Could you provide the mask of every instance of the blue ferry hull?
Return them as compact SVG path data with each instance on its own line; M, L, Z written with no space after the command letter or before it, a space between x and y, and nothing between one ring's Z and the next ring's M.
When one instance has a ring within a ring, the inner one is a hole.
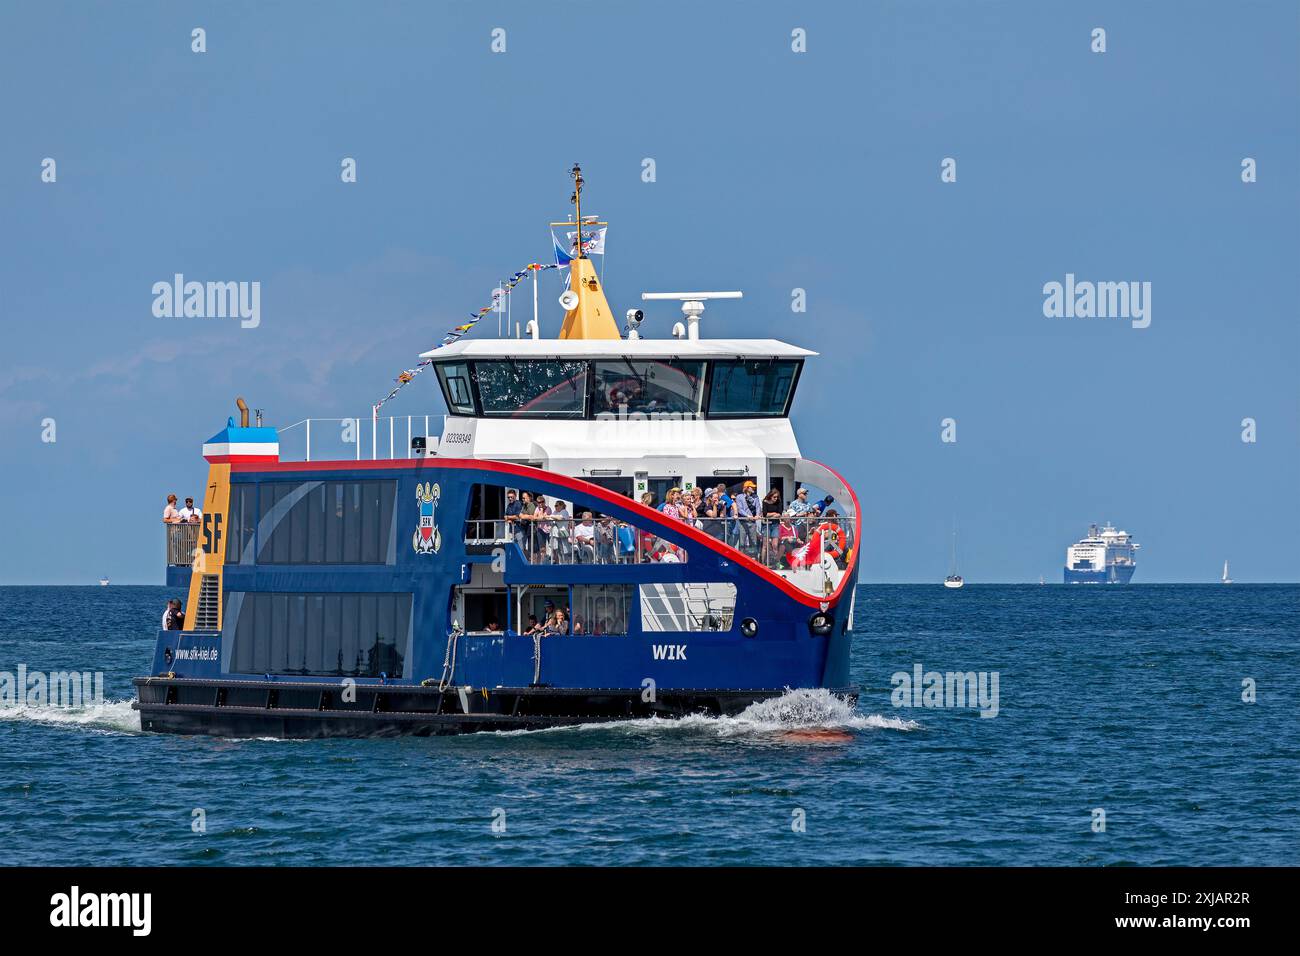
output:
M1125 584L1129 583L1135 571L1135 565L1111 565L1106 571L1088 571L1074 570L1068 567L1064 567L1064 584Z
M856 692L848 685L851 601L857 576L856 548L850 553L834 594L815 598L723 542L592 484L532 468L487 461L432 458L386 462L234 465L230 488L263 483L388 479L395 481L394 547L385 562L367 567L265 563L227 558L222 571L224 595L268 594L399 593L411 596L410 634L391 674L346 679L248 668L233 653L239 611L228 603L221 629L158 632L151 675L135 679L143 729L158 732L302 737L455 733L488 729L524 729L603 720L696 713L731 714L793 688L824 688L849 698ZM452 634L450 612L453 590L472 581L474 566L496 562L506 586L628 585L713 582L735 585L736 601L729 631L643 631L639 614L629 611L626 635L521 635L518 621L506 619L504 632ZM486 547L467 542L463 533L474 486L486 483L521 487L570 502L577 500L679 545L689 556L682 564L531 564L517 545ZM439 486L440 545L435 554L420 544L419 486ZM744 620L754 625L748 637L739 625Z

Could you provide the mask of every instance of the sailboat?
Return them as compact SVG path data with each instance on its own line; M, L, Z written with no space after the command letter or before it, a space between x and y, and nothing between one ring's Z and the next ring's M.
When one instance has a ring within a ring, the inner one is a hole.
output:
M945 588L956 589L963 587L964 581L962 577L957 573L956 542L957 533L954 527L952 546L951 570L949 575L945 578L944 583Z
M1229 576L1229 570L1228 561L1225 560L1223 568L1221 583L1226 585L1233 583Z

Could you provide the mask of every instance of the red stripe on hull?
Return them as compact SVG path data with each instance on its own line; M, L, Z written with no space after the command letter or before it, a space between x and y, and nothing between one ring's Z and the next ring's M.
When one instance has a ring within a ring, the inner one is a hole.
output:
M685 536L765 579L792 598L809 607L820 609L823 603L832 608L838 603L858 558L861 536L861 516L856 494L837 472L823 465L840 480L853 499L855 524L854 546L851 560L837 588L830 596L823 598L805 592L754 559L687 524L664 517L662 513L599 486L574 478L531 467L491 460L430 457L415 459L362 460L356 461L286 462L273 458L264 464L246 456L227 456L234 472L301 472L367 470L415 470L451 468L482 471L551 483L579 493L585 498L605 501L623 508L653 523Z

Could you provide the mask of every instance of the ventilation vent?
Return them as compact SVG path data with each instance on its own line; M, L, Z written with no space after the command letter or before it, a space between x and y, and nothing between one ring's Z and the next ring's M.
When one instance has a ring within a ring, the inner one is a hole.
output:
M203 575L201 580L200 591L195 619L192 626L197 630L217 630L219 625L220 585L219 575Z

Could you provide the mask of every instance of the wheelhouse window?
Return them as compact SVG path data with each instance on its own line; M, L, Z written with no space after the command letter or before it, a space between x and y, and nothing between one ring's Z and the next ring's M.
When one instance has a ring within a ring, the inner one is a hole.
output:
M796 360L738 360L734 361L715 361L713 365L708 410L709 417L723 418L748 417L783 417L787 415L794 384L799 372L800 363Z
M519 361L508 360L480 361L474 363L474 379L477 385L484 415L489 416L524 417L535 416L583 418L585 411L588 364L584 361L567 361L552 359Z
M705 362L676 360L603 360L594 362L594 411L596 415L628 413L647 413L699 414Z
M450 411L454 414L471 416L475 414L473 395L471 390L468 364L463 362L439 364L437 370L446 403Z

